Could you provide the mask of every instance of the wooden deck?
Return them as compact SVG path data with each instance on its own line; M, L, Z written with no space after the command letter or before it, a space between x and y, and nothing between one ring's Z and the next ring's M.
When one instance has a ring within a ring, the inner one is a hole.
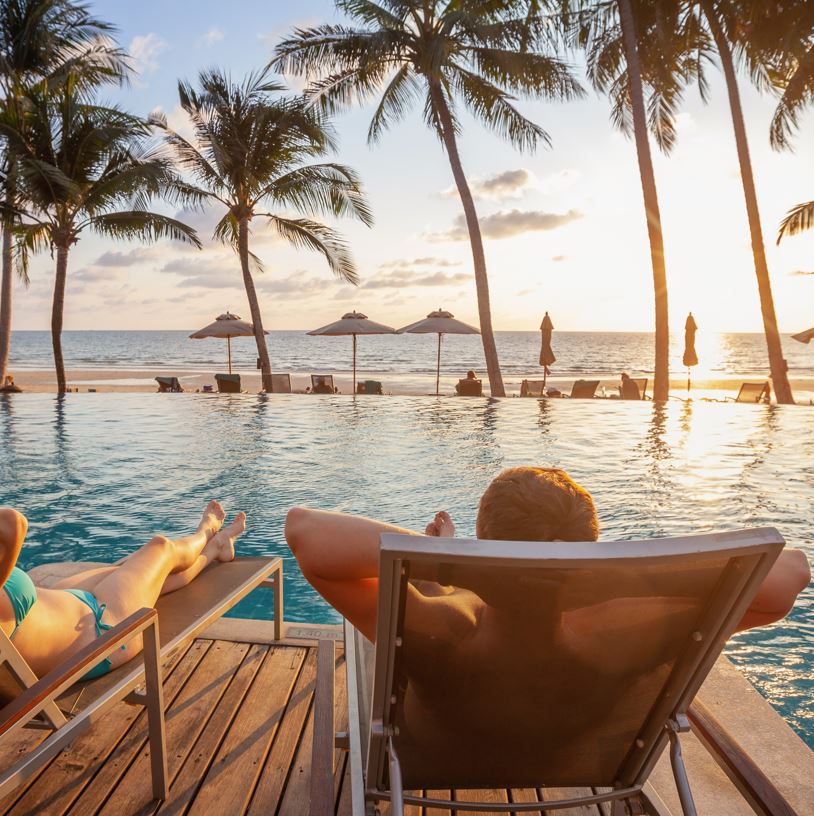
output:
M304 633L291 630L285 644L273 644L270 637L247 637L248 624L224 619L209 631L212 637L198 640L169 659L164 667L168 758L171 783L170 798L159 807L150 798L146 721L142 708L120 704L49 764L33 781L0 804L1 814L63 816L154 814L259 815L308 816L312 714L316 667L316 643L290 636ZM691 782L701 814L747 814L752 813L719 769L691 737L685 747ZM803 751L797 757L778 757L792 777L780 785L797 791L799 814L814 812L804 806L814 802L812 764ZM346 753L337 750L334 762L336 814L351 816ZM468 792L468 797L480 795L484 801L545 801L544 797L564 792L526 791ZM337 654L336 725L339 731L348 726L342 654ZM665 757L652 780L674 814L679 812ZM609 810L594 807L555 812L567 816L608 816ZM37 731L20 734L13 750L25 750L41 738ZM440 816L445 811L407 807L409 816ZM800 787L800 773L809 773L807 790ZM721 677L717 681L731 688L732 678ZM447 799L449 790L432 794Z

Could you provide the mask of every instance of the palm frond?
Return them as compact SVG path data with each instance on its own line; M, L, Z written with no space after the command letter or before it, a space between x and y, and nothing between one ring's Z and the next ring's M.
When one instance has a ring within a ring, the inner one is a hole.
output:
M195 230L177 219L151 212L134 210L109 213L93 216L84 224L77 225L79 229L86 225L101 235L119 240L137 240L153 242L167 238L191 244L197 248L202 246Z
M790 209L780 224L776 242L779 246L784 237L793 236L807 230L814 228L814 201L810 201L796 206Z

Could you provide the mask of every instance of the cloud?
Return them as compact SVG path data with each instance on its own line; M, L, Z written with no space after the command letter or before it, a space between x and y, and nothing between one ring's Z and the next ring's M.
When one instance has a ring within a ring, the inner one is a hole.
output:
M471 191L476 198L499 200L518 197L529 185L531 178L529 171L522 169L507 170L497 174L483 178L474 178L469 181ZM447 198L454 198L458 196L457 187L453 186L441 192L441 196Z
M211 27L205 34L198 38L198 46L211 46L223 40L225 35L223 31L216 27Z
M582 213L572 209L565 213L549 213L542 211L524 211L513 209L506 211L500 211L480 219L481 230L484 237L498 240L515 237L530 232L550 231L566 225L583 217ZM451 229L445 232L425 234L426 239L432 242L465 241L469 237L464 216L460 214L455 220Z
M452 260L432 256L412 259L397 259L380 264L379 269L383 270L388 269L401 269L417 267L425 267L430 266L444 268L455 267L460 266L462 262L457 260Z
M362 289L383 289L417 287L435 287L452 286L471 281L472 277L470 273L460 273L448 274L441 272L437 272L426 274L417 274L413 271L405 269L399 269L378 275L362 285Z
M129 46L128 51L131 57L134 70L141 77L154 74L159 68L158 56L168 48L168 44L155 33L149 33L145 35L138 35L133 38ZM135 82L135 84L145 87L144 83Z
M562 262L562 261L566 260L567 256L563 255L554 255L556 256L552 256L551 260L556 263Z
M94 260L92 266L117 268L124 267L129 267L137 264L155 259L159 253L155 248L143 247L138 247L125 252L121 251L107 251Z
M161 272L175 275L183 279L176 284L182 288L208 288L219 289L242 288L242 279L237 258L233 253L210 252L202 256L197 254L192 257L178 257L162 265Z
M814 276L814 270L795 270L789 273L792 276L799 277L803 277Z
M319 294L325 294L337 285L337 281L328 277L318 277L308 276L308 273L301 269L294 272L283 278L279 278L270 273L255 277L255 282L258 289L269 294L288 294L306 298ZM356 287L345 283L342 287L355 292Z

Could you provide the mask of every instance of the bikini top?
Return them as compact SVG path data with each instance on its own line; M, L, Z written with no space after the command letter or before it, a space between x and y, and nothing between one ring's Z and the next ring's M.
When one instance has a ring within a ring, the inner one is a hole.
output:
M15 626L10 637L13 637L19 627L37 600L37 592L33 582L26 572L15 566L2 588L8 597L13 609L15 620Z

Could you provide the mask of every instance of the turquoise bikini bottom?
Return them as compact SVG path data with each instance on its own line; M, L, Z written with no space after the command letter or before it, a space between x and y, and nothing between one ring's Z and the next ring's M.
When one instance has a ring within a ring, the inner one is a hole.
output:
M65 589L64 591L74 596L83 603L88 606L95 616L96 636L100 637L104 631L110 630L112 626L103 622L102 617L106 608L105 604L100 605L94 595L88 591L76 589ZM105 658L84 675L81 679L83 681L95 679L104 675L111 671L111 662L109 658Z

